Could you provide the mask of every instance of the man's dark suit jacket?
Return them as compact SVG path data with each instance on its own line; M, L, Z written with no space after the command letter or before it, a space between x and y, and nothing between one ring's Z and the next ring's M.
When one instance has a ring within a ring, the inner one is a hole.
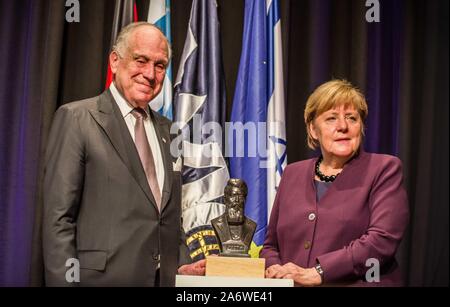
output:
M163 157L165 176L162 194L161 215L158 210L151 192L134 143L122 115L109 90L99 96L63 105L56 113L49 139L46 156L44 191L44 210L43 235L46 285L56 286L73 285L66 282L66 261L70 258L80 259L80 286L153 286L158 263L160 258L160 285L173 286L178 266L191 262L181 226L181 174L173 170L173 159L170 153L170 121L151 110L151 115Z

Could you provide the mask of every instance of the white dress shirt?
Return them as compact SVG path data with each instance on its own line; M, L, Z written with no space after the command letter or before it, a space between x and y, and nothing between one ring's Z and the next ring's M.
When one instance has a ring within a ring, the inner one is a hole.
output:
M155 129L150 116L146 116L148 117L144 121L144 126L154 159L155 167L156 174L159 187L162 196L162 192L164 181L164 166L161 151L157 137ZM135 140L135 134L134 129L136 121L135 117L131 113L133 108L124 98L119 92L115 86L113 81L110 86L110 90L114 99L118 106L121 112L129 131L134 142ZM149 115L148 106L145 112Z

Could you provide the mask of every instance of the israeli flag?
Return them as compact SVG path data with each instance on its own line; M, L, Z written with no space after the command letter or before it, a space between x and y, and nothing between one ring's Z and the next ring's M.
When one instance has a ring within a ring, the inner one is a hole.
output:
M170 0L151 0L149 8L147 21L159 27L171 44L170 10ZM163 88L157 97L154 98L150 103L150 107L155 111L166 117L171 120L173 119L172 110L172 62L170 61L167 69L165 78Z

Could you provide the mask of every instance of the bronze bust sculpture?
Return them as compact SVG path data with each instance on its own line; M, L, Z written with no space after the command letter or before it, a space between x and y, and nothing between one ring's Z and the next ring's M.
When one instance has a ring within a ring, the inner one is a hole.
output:
M256 222L244 216L244 207L247 194L247 185L242 179L229 179L224 191L224 200L226 207L225 213L218 217L210 221L218 240L221 253L219 254L222 256L245 257L251 257L248 253L256 227Z

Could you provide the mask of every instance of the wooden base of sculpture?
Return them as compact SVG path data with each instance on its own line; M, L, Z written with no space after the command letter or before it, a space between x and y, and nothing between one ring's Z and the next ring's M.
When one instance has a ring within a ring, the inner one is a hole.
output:
M207 256L206 259L206 271L205 276L220 276L241 277L264 278L265 274L265 259L261 258L228 257L218 256Z

